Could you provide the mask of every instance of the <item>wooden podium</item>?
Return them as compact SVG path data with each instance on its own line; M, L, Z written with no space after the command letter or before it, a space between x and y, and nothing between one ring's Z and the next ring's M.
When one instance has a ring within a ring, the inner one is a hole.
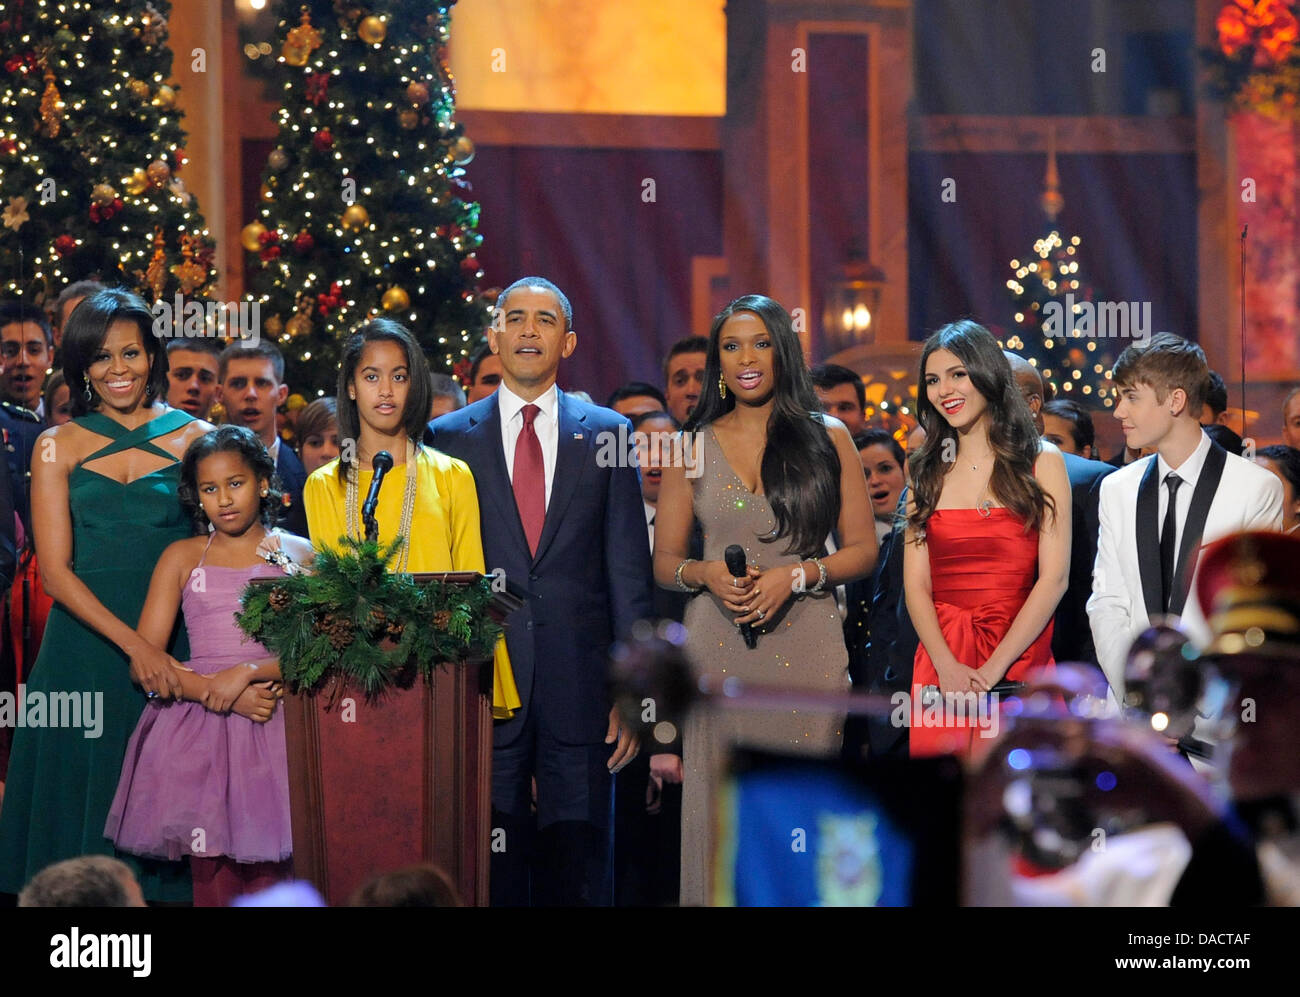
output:
M341 905L374 874L424 862L436 863L452 878L465 904L484 906L488 904L492 729L492 664L491 659L437 667L430 683L418 677L370 702L358 688L336 677L326 679L318 690L284 697L295 877L312 882L331 906ZM475 572L416 573L415 580L466 584L484 577ZM521 604L516 597L500 592L489 610L498 622Z

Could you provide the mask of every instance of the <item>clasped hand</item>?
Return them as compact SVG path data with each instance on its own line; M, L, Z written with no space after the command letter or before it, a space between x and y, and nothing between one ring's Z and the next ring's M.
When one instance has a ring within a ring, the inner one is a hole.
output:
M978 669L957 661L943 666L935 664L941 692L990 692L1003 677L1004 673L996 664L986 663Z
M727 610L737 615L734 621L736 625L747 623L760 624L774 617L795 592L790 565L780 565L764 571L753 565L748 565L744 576L732 576L723 561L714 562L706 577L706 584L710 591L720 599Z

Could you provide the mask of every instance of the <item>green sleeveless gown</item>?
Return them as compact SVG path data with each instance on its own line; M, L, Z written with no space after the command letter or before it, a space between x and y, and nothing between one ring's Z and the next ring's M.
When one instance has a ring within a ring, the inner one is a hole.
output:
M50 864L84 854L115 855L136 869L146 900L183 903L192 897L187 863L144 860L118 852L104 834L105 820L116 789L127 743L147 702L144 693L131 681L127 656L56 603L50 613L37 659L26 681L27 716L37 693L52 705L51 693L74 693L84 706L87 693L101 732L95 738L84 714L79 729L21 726L15 732L0 820L0 892L18 893L30 878ZM154 566L167 545L194 533L178 497L180 463L150 440L174 433L193 418L175 409L131 430L96 412L76 420L80 426L113 440L85 461L135 448L174 460L171 464L124 485L79 464L69 477L69 498L74 535L73 570L109 611L134 629L142 611ZM182 623L170 651L180 661L190 657ZM62 715L76 718L64 695Z

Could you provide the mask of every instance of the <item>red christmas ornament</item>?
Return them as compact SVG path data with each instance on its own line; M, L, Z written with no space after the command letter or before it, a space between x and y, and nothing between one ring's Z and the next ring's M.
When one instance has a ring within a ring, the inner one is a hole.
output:
M63 234L56 238L54 242L55 249L61 257L72 253L76 248L76 238L68 234Z
M329 74L324 72L315 72L308 76L306 84L306 97L313 105L318 106L325 101L328 86Z
M468 359L464 359L454 364L452 372L453 376L462 386L468 385L470 376L472 369L472 362Z
M115 198L112 203L101 207L100 205L92 203L89 210L89 217L93 223L97 224L101 222L111 220L123 207L123 201L119 198Z
M12 154L17 148L17 143L13 140L8 138L0 139L0 154Z
M333 138L329 128L325 128L318 131L313 138L312 143L314 148L318 151L326 151L332 147L333 143Z
M279 257L282 251L279 243L281 234L277 231L269 230L259 234L258 241L264 247L258 254L262 262L268 262Z
M183 149L177 149L174 155L175 164L172 168L172 174L174 175L180 172L181 170L188 161L188 157Z
M341 306L343 302L341 284L333 281L327 293L317 294L318 310L322 316L326 316L333 310Z
M480 267L476 255L472 254L462 259L460 266L461 271L469 277L477 273Z
M309 254L314 247L314 239L310 233L303 231L296 235L293 241L293 246L296 252L303 255Z

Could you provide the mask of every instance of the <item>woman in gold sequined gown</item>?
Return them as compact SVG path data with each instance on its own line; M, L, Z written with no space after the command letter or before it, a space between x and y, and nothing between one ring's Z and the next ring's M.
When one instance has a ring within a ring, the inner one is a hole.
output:
M683 459L664 469L656 521L654 566L657 584L699 591L686 611L687 645L697 672L735 677L747 683L826 692L846 692L848 658L833 592L836 586L865 576L873 569L877 550L865 477L848 431L835 419L822 416L789 314L775 300L749 294L729 304L711 326L702 398L683 433ZM842 717L803 712L716 712L698 709L684 724L681 904L707 904L713 855L712 824L713 790L732 742L790 753L835 754L839 748ZM723 553L733 543L745 548L747 574L733 579ZM692 517L701 521L704 560L690 560L687 553ZM757 635L756 647L748 649L738 627L749 622ZM826 541L833 529L838 533L837 551L825 557Z

